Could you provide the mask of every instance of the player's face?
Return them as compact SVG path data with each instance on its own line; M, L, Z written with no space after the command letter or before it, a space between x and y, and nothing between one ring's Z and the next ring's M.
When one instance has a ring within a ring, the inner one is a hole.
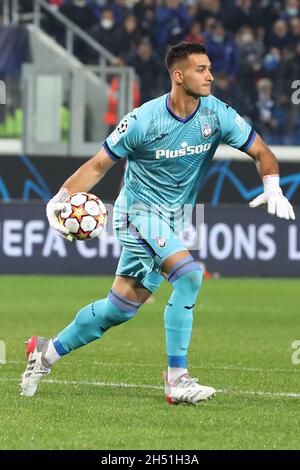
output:
M182 73L182 84L185 91L187 95L192 96L196 98L208 96L211 92L212 83L214 79L212 73L211 63L207 55L203 54L191 54L185 62L184 66L181 71Z

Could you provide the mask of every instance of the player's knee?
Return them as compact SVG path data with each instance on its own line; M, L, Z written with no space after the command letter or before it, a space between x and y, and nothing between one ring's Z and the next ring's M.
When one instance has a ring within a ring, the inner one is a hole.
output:
M199 267L193 271L189 271L189 272L184 274L181 276L172 284L174 289L182 291L182 296L189 294L193 295L197 295L200 289L202 281L202 272Z
M173 288L181 289L184 291L188 290L188 291L197 293L200 289L202 281L202 271L199 265L192 256L180 260L174 267L169 274L168 281L172 284Z
M202 282L202 271L198 266L196 270L195 268L195 271L191 271L184 275L183 276L186 284L187 282L188 284L190 289L195 292L198 292L201 286Z

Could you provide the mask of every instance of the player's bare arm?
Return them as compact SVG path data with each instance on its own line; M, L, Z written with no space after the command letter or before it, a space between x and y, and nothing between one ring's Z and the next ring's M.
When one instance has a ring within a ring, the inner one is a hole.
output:
M264 142L260 136L257 134L252 145L246 153L255 160L259 174L263 181L265 191L248 204L253 208L257 207L263 204L267 204L268 208L268 213L288 220L290 219L295 220L295 216L293 208L285 196L284 196L280 187L279 169L277 161L275 156L268 146Z
M89 192L105 175L115 162L110 159L103 147L97 154L85 163L72 175L67 179L57 194L48 202L46 210L49 225L63 237L70 241L73 241L73 237L69 233L66 227L61 224L58 219L58 215L63 210L64 202L68 197L68 196L77 192Z
M255 160L259 175L263 178L264 176L277 174L279 176L279 167L275 155L258 134L256 134L254 141L247 153L250 156Z
M105 175L115 163L115 162L110 159L106 152L103 146L97 155L96 155L85 163L72 175L66 180L63 186L68 192L70 194L77 192L89 192L96 184L100 182Z

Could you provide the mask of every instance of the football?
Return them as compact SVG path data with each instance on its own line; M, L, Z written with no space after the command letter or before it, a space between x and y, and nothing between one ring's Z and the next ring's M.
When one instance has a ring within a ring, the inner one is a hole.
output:
M68 197L64 202L64 206L59 216L60 223L66 227L75 240L86 240L91 239L99 235L102 231L105 225L107 216L107 212L105 207L101 200L95 195L83 192L78 192Z

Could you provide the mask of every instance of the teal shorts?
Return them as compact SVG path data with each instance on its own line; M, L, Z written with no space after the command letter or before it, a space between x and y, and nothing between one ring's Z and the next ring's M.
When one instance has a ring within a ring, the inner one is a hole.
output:
M161 284L164 279L161 272L164 261L172 255L178 252L187 250L182 241L174 232L172 228L172 224L167 222L158 211L136 200L123 188L115 204L113 221L115 234L119 240L123 248L116 272L116 275L134 277L150 292L154 292Z

